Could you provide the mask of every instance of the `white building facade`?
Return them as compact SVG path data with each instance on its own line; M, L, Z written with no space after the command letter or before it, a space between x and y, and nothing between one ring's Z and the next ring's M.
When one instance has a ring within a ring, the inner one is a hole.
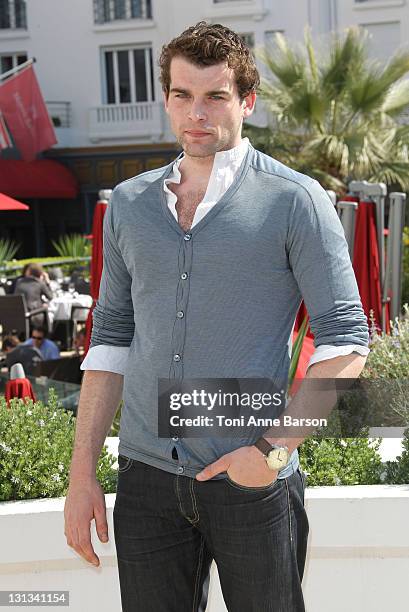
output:
M7 223L3 212L0 236L9 236L23 245L19 256L40 256L53 253L52 241L65 233L87 233L91 231L93 210L99 189L111 188L120 181L150 169L166 165L176 156L177 146L168 126L167 116L164 110L157 62L162 45L198 21L220 22L241 34L251 47L261 47L273 41L276 32L281 32L294 41L303 41L305 25L309 25L315 39L354 24L365 26L372 34L371 55L384 59L405 42L405 32L409 32L409 0L57 0L0 0L0 74L32 57L36 59L35 70L56 129L58 144L44 154L64 164L76 177L79 187L77 200L35 202L26 197L31 212L22 215L15 214ZM260 101L249 122L266 126L267 116ZM18 152L13 148L0 152L0 192L2 159L18 159ZM33 224L37 238L33 242ZM12 196L22 197L18 190Z
M161 88L158 78L157 60L162 45L190 25L202 19L227 25L243 35L249 44L257 47L266 44L278 30L293 40L302 40L305 25L310 24L314 36L355 24L365 26L373 36L371 52L384 60L404 42L404 33L409 31L409 4L404 0L250 0L66 0L0 0L0 59L2 72L27 58L36 57L35 67L43 93L57 127L58 148L72 148L173 142L163 109ZM260 112L259 122L265 119Z

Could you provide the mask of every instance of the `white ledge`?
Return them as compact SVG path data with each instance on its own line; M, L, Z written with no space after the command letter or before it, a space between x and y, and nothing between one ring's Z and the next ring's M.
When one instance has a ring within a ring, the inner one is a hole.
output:
M388 0L380 1L375 0L371 1L359 3L354 2L353 10L366 10L377 9L392 8L401 7L406 4L406 0L392 0L389 2Z
M135 20L112 22L108 22L104 24L94 25L93 32L98 33L108 32L123 31L129 31L141 29L147 29L156 28L156 23L151 19L133 19Z

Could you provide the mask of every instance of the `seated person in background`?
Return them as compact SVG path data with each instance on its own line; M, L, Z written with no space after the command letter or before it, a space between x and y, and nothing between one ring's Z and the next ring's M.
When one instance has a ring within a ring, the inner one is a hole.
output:
M28 275L28 270L30 266L29 262L27 265L26 263L22 269L21 275L13 279L12 280L12 284L11 288L10 293L14 293L17 282Z
M50 281L48 275L39 264L31 263L26 270L26 275L17 280L14 290L14 294L24 295L26 299L28 311L30 312L42 307L46 308L47 304L43 300L44 297L50 300L54 297L52 290L50 286ZM31 317L31 322L35 325L40 325L45 322L43 313Z
M80 327L82 328L78 330L73 342L75 351L77 355L83 355L85 350L86 332L86 331L85 327Z
M20 344L20 340L18 336L16 331L15 331L8 334L3 337L2 347L2 351L5 353L9 352L11 350L16 347Z
M35 347L26 345L25 343L21 343L17 335L9 334L3 337L2 350L5 354L5 360L4 364L10 369L13 364L22 363L25 373L28 375L32 374L34 369L38 362L42 361L43 357L40 351Z
M26 346L30 346L35 348L39 350L44 360L60 359L60 351L57 345L52 341L45 337L47 333L45 327L37 326L32 329L31 338L22 343Z

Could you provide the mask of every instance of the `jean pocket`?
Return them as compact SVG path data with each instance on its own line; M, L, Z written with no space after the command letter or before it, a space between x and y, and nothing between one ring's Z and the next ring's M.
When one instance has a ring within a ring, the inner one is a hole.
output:
M298 469L300 474L304 490L306 488L307 476L306 472L305 472L299 467Z
M245 492L268 492L274 489L283 479L277 479L268 485L255 487L250 487L234 482L226 473L226 481L231 487L239 490Z
M119 454L118 457L118 473L123 473L129 470L131 467L133 463L133 459Z
M305 501L305 491L307 478L307 474L299 467L298 466L297 470L300 477L302 488L302 495L303 505Z

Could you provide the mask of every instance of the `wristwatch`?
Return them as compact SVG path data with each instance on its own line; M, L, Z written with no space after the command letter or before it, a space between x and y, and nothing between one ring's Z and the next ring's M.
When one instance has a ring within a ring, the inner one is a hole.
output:
M269 468L274 471L279 471L285 467L288 463L290 458L290 454L289 450L287 446L271 445L264 437L260 437L254 444L261 452L265 456L266 462Z

